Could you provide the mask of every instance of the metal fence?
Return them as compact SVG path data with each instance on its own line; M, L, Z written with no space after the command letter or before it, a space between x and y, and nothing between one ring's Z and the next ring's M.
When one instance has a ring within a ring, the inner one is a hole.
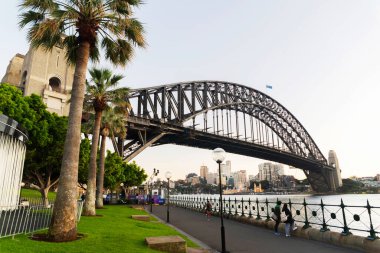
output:
M320 203L307 203L305 199L301 202L292 202L290 199L286 202L282 201L282 203L287 203L290 210L291 210L296 223L306 228L313 226L318 227L322 232L330 230L340 232L344 235L352 233L363 236L367 236L368 239L375 240L380 233L380 207L373 206L367 201L367 205L363 206L349 205L345 205L342 199L340 204L327 204L323 203L322 198ZM223 214L228 216L235 215L243 216L251 218L270 220L270 216L273 211L277 201L273 201L254 199L232 198L223 198ZM219 198L184 196L170 196L170 201L173 205L198 211L204 211L207 201L210 201L214 213L219 214Z
M5 237L13 236L19 234L26 234L33 233L39 230L45 229L49 227L51 218L53 212L54 204L45 205L37 204L37 201L30 201L29 205L7 206L9 207L1 206L0 209L0 238ZM78 204L77 221L79 223L82 211L83 202L79 199Z
M24 206L38 206L45 205L44 199L43 198L33 197L21 197L19 201L19 205ZM55 198L49 197L47 200L46 206L49 205L53 204L55 202Z

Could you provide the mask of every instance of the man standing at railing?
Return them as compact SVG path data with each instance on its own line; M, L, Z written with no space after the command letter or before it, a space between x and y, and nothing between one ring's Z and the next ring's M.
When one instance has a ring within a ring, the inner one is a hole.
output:
M274 217L275 223L276 221L275 226L275 235L278 236L281 234L278 232L278 228L281 221L281 203L282 203L281 201L277 201L277 203L274 209L274 213L276 217Z

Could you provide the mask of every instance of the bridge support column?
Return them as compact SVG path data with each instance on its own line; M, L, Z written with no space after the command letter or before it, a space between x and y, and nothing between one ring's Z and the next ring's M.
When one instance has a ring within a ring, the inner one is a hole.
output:
M148 147L149 147L157 141L167 133L162 132L162 133L159 134L155 136L148 141L145 141L144 144L142 144L139 146L125 157L122 159L126 162L128 162L134 158L144 150Z
M313 170L304 170L304 172L313 190L317 192L322 193L332 192L336 190L335 184L334 183L332 171L329 168L323 167L318 170L319 171Z

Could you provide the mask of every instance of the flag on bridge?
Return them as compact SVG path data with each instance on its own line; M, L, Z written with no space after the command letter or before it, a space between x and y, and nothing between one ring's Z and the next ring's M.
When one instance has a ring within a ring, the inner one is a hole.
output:
M266 88L268 89L272 89L272 85L268 85L267 83Z

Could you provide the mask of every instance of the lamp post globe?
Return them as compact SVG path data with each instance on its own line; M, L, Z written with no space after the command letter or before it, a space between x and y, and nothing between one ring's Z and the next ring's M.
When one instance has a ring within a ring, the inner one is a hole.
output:
M169 171L168 170L165 174L165 176L169 181L172 176L172 173Z
M222 163L225 159L225 151L221 148L217 148L212 151L212 155L215 162L216 161L218 163Z

